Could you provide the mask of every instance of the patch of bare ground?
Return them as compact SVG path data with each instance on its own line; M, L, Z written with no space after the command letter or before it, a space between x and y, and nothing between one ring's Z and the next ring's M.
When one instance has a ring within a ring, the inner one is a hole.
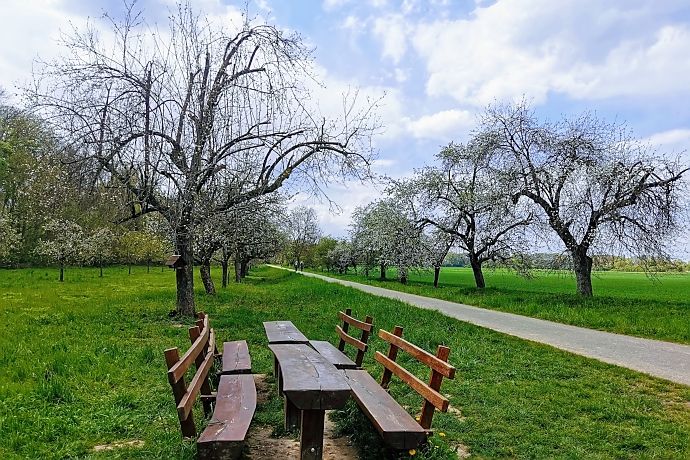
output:
M465 418L462 414L461 410L460 410L453 406L449 406L448 409L448 413L452 414L458 419L464 422Z
M454 448L457 455L460 459L468 458L471 456L470 452L469 447L466 446L462 444L457 444Z
M256 460L282 459L291 460L299 458L299 442L289 438L274 438L271 436L273 431L272 427L263 426L261 427L252 427L249 432L247 437L245 450L246 454L244 458Z
M257 405L264 404L269 400L270 394L270 387L266 382L267 374L253 374L257 395Z
M107 444L94 446L93 451L95 452L108 451L117 449L122 448L141 448L144 444L144 440L132 440L130 441L123 441L115 442Z
M299 441L289 438L272 438L273 429L267 426L251 427L248 434L245 452L245 458L255 460L272 460L276 459L295 460L299 458ZM324 452L323 459L328 460L357 460L358 456L355 447L351 445L347 437L336 437L334 425L330 420L327 413L325 420L324 441ZM267 402L270 396L270 387L266 382L266 374L254 375L257 392L257 403L261 404Z

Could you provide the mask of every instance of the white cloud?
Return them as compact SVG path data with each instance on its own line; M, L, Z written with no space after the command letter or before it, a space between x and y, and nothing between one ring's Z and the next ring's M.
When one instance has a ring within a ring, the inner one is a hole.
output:
M408 80L408 72L404 69L399 68L395 68L394 71L394 77L397 83L402 83Z
M649 20L654 6L623 11L593 0L554 2L550 0L535 0L529 3L516 0L504 0L485 6L479 4L468 19L440 20L418 24L413 35L413 46L424 62L428 76L426 90L432 96L450 96L462 103L485 105L496 99L512 100L526 96L538 103L545 101L550 92L560 92L577 99L597 99L616 96L640 96L690 91L686 81L690 68L690 31L686 25L660 25Z
M401 15L390 15L381 18L377 18L374 23L373 33L382 42L382 56L390 59L397 64L404 55L407 49L407 29L405 21Z
M357 207L363 206L380 197L382 190L380 185L364 183L352 181L345 184L335 184L330 186L328 190L329 198L340 206L339 210L335 209L326 201L320 201L316 198L299 193L287 207L292 208L303 205L313 208L319 218L320 225L324 233L339 237L347 236L352 214Z
M456 140L467 135L474 122L474 116L471 112L463 110L452 109L438 112L431 115L427 115L408 122L408 129L415 138L421 138L438 139L447 142L454 139Z
M58 0L29 1L21 0L9 0L2 3L3 24L0 28L0 41L3 45L0 55L0 84L12 94L15 85L22 85L30 79L33 61L39 57L44 60L49 60L57 56L59 50L55 44L60 35L60 28L68 28L71 21L75 26L83 23L84 19L65 13L65 9Z
M684 161L689 168L690 166L690 129L686 128L679 128L656 133L643 140L643 143L648 144L660 154L672 158L679 156L681 161Z
M364 25L362 21L357 16L353 15L348 15L342 23L342 28L346 29L353 32L357 33L361 31Z
M686 145L690 144L690 129L675 129L656 133L646 138L645 141L652 145L665 146L671 146Z
M373 170L383 171L397 164L397 160L385 158L381 158L373 161L371 166Z
M323 4L323 9L327 10L331 10L339 8L343 6L349 2L351 0L324 0L322 6Z

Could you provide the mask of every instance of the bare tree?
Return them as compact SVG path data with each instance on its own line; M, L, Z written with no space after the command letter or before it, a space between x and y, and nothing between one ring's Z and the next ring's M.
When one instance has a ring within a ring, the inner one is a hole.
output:
M666 245L679 228L680 195L684 174L689 170L678 162L657 156L646 146L633 138L624 125L607 123L589 114L556 122L540 122L527 105L523 104L492 107L486 113L481 126L497 140L504 159L503 171L518 187L513 191L515 200L525 196L543 210L545 219L563 243L572 260L579 295L592 296L592 251L618 252L639 257L667 257Z
M455 245L467 254L473 272L476 285L480 289L486 287L482 266L487 261L511 262L520 254L526 252L525 231L532 221L532 213L521 203L513 203L510 192L511 188L504 183L496 172L494 140L489 136L476 135L466 145L450 144L436 156L439 164L419 170L413 178L394 183L391 191L410 215L419 225L432 227L445 233L453 239L447 243ZM446 254L450 248L440 243ZM438 257L434 266L440 271Z
M351 97L343 97L343 115L331 120L318 116L309 96L311 54L297 34L287 34L275 27L245 20L229 31L197 15L187 3L173 11L167 31L146 25L139 13L130 8L121 22L112 21L112 48L100 41L93 27L83 31L75 30L66 40L67 57L42 67L28 95L36 106L100 173L105 180L115 181L127 189L133 203L131 219L154 211L162 214L174 231L176 251L188 264L177 272L177 312L188 315L194 314L193 268L195 259L193 243L199 224L211 214L224 212L238 204L277 190L289 182L318 191L321 184L336 177L360 176L367 171L371 152L369 141L372 103L360 110ZM207 197L214 206L199 206Z

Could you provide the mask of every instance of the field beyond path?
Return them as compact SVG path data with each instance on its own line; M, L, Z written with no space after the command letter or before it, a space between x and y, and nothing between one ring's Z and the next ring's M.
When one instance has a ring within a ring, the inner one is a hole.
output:
M451 302L325 276L308 272L301 272L303 275L355 288L368 293L405 302L421 308L437 310L451 317L477 325L525 339L553 346L560 349L679 383L690 386L690 346L617 334L574 326Z

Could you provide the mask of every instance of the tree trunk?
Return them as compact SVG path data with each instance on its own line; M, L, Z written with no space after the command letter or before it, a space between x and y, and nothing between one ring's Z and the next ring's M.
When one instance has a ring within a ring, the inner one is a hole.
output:
M199 268L200 274L206 293L210 295L215 295L216 291L214 283L211 276L210 261L203 261Z
M249 267L249 261L243 260L241 263L240 270L240 274L241 278L245 278L247 275L249 270L248 265Z
M240 261L237 257L234 262L235 274L235 282L240 283L242 279L241 274L241 265Z
M441 267L437 267L434 267L434 287L437 288L439 280L440 272Z
M407 284L408 278L408 272L406 268L398 268L399 275L399 279L401 283L402 284Z
M187 231L178 228L178 235L176 241L176 248L177 252L185 262L185 266L176 269L177 303L177 313L186 316L196 316L194 294L194 257L191 234Z
M128 273L130 276L132 272L132 268L130 263L128 266Z
M150 269L151 261L149 258L147 261L147 273L150 273Z
M381 264L380 267L380 279L382 280L386 280L386 266L383 264Z
M101 277L102 279L103 275L103 265L102 261L99 261L99 272L100 270L99 277Z
M593 295L591 276L592 266L592 258L587 255L585 251L580 250L576 250L572 252L573 266L575 272L577 284L577 291L581 296L588 297L592 297Z
M60 271L59 280L60 282L64 282L64 265L62 264L60 264Z
M227 288L228 280L228 260L224 258L221 262L222 272L222 286L223 288Z
M482 262L475 258L471 256L470 259L470 264L472 268L476 285L477 288L481 289L485 289L485 282L482 270Z

